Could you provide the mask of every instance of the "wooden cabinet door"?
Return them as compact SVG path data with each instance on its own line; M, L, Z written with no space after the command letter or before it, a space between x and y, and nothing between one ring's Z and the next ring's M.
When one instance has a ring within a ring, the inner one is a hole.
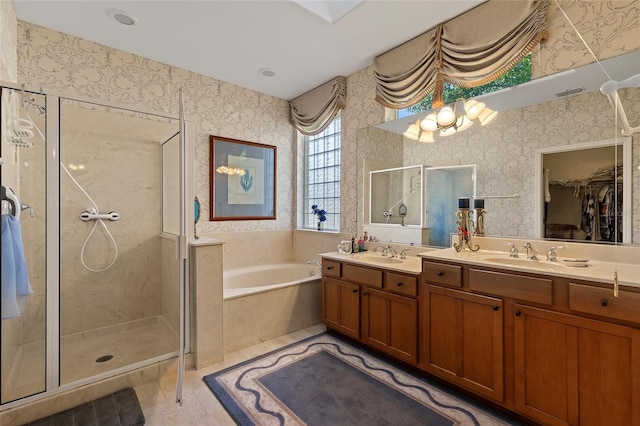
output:
M322 303L323 323L328 327L354 338L360 338L360 316L359 285L325 277L323 281Z
M550 312L515 305L514 338L515 403L517 410L528 416L545 424L553 425L574 424L577 419L577 391L575 381L577 367L573 361L576 348L569 345L575 342L575 330L570 329L562 319Z
M515 360L515 402L518 411L545 424L554 425L631 425L640 424L640 366L637 361L640 354L639 331L631 328L524 306L516 305L514 326Z
M417 363L417 323L418 319L417 310L417 301L411 298L397 295L365 287L362 291L362 299L363 330L362 334L364 342L399 359L413 364Z
M421 367L439 376L472 390L478 394L497 401L504 401L503 320L503 300L434 286L426 285L421 304Z

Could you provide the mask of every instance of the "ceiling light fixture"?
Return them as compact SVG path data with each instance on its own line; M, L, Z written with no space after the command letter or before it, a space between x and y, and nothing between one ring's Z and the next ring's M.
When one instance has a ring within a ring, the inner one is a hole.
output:
M484 126L494 119L498 112L489 109L484 103L471 99L466 101L459 101L452 104L443 106L439 109L433 110L426 115L410 125L403 135L410 139L428 143L434 142L434 133L439 130L439 136L449 136L471 127L476 119Z
M131 26L136 25L138 21L136 17L125 11L117 9L111 9L106 13L113 19L122 24L127 26Z
M272 69L268 68L262 68L257 72L263 76L267 77L271 77L275 76L275 72Z

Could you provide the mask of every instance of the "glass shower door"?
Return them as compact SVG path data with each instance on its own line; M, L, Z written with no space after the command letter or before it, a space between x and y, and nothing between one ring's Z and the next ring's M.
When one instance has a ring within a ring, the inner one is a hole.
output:
M60 104L60 227L60 384L64 385L101 376L107 376L151 360L165 359L177 353L179 338L176 261L172 244L162 237L162 143L177 131L177 121L115 108L64 100Z
M46 305L47 301L45 259L46 228L45 123L45 96L3 87L0 93L1 176L2 192L2 281L0 379L0 403L3 404L46 391Z

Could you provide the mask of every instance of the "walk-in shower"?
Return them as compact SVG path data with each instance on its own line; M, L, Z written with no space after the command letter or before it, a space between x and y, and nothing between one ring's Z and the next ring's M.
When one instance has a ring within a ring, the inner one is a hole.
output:
M179 175L180 159L176 158L179 128L177 120L114 107L26 92L5 86L0 94L2 118L2 185L11 189L24 204L34 212L33 216L23 214L19 220L23 238L24 256L33 293L27 296L23 314L2 320L0 381L2 405L11 406L39 395L69 389L138 367L177 355L180 335L180 296L179 263L175 256L175 223L180 199L171 176Z

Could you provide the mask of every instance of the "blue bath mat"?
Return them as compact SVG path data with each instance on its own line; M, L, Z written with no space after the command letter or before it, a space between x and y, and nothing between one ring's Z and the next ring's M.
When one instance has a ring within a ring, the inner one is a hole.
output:
M204 377L205 382L236 422L241 425L434 425L503 425L522 424L490 411L436 386L331 335L322 334Z

